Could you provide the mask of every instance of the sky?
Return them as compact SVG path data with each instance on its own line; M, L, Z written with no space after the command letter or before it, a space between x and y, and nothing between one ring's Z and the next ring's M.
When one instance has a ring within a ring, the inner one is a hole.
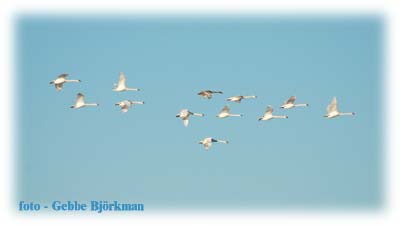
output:
M46 16L20 15L16 21L16 76L17 147L17 200L48 202L55 200L118 200L123 202L144 203L147 210L186 209L350 208L379 208L383 201L382 91L383 20L378 16L368 15L354 17L336 16L297 17L293 16L164 16ZM356 112L356 116L327 119L323 117L333 96L337 96L339 111ZM70 79L81 79L82 83L68 83L60 93L49 82L62 73L70 73ZM125 73L128 86L140 88L139 92L115 92L111 90L121 71ZM205 117L192 117L187 128L175 116L184 107L194 112L204 113ZM86 102L97 102L101 106L92 108L70 109L78 92L84 93ZM125 99L145 101L145 105L137 105L124 114L113 104ZM257 120L264 112L267 105L272 105L276 115L288 115L289 119L277 119L261 122ZM309 107L283 110L278 107L292 95L297 95L297 103L309 103ZM229 140L230 144L215 143L208 152L197 142L206 137ZM244 114L243 118L219 119L215 117L227 103L233 113ZM225 101L228 97L237 95L257 95L257 99L244 100L239 104ZM206 89L223 91L223 95L216 95L210 100L201 98L197 93Z

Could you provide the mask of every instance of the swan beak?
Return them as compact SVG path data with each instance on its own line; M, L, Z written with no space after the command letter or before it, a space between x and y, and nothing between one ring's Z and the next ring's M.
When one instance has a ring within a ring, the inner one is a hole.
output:
M177 118L181 117L179 116L181 115L176 115Z
M74 108L74 106L70 106L70 108Z
M54 84L54 81L50 81L52 82L49 82L49 84Z

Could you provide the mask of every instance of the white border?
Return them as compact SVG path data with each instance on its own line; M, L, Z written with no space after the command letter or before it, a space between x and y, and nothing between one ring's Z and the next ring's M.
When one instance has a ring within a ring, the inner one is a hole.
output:
M0 213L1 225L70 225L76 223L94 223L98 225L107 225L114 223L121 225L153 225L157 224L186 225L219 225L223 224L236 225L339 225L400 225L399 204L399 170L400 164L396 164L399 157L399 117L399 105L389 105L399 99L399 66L400 62L399 51L400 31L400 4L395 0L391 1L355 0L335 0L331 1L305 0L301 1L289 0L280 0L273 2L258 0L205 0L201 1L177 0L156 0L132 1L115 0L104 2L97 0L84 1L78 0L66 0L62 1L42 0L31 1L27 0L8 1L10 2L0 2L0 14L3 18L0 22L0 66L1 78L0 87L2 108L1 113L1 155L0 162L1 171L0 198ZM385 82L386 112L385 118L387 130L385 134L387 150L385 154L386 203L382 211L362 212L358 213L332 212L321 213L292 211L288 212L250 213L227 212L215 213L170 213L159 214L145 213L137 216L127 215L120 216L92 215L47 216L43 215L33 216L18 215L14 210L13 193L13 127L14 119L12 91L14 86L13 71L13 18L18 13L24 12L79 13L112 13L121 11L127 13L134 11L139 12L167 13L198 12L208 13L213 12L244 12L293 13L336 13L377 12L386 15L387 25L386 59L387 65L386 72L388 76Z

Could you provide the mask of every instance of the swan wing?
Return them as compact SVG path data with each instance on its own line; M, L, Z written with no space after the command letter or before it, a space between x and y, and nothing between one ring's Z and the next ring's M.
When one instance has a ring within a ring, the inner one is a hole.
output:
M183 123L186 128L189 124L189 120L190 119L187 118L183 119Z
M206 142L203 144L206 151L207 150L212 146L212 143L210 142Z
M221 113L229 113L230 111L230 109L228 105L225 105L223 109L222 108Z
M122 71L119 75L119 79L117 87L118 85L118 87L125 86L126 78L123 72Z
M127 112L129 107L127 105L123 105L122 107L121 105L121 111L125 113L126 112Z
M274 109L270 106L267 106L267 108L265 112L265 115L272 114L273 110Z
M57 91L61 91L63 86L63 83L58 83L60 84L55 84L55 86L57 90Z
M59 74L58 78L65 78L69 75L65 73L60 75Z
M84 95L82 93L78 93L77 96L76 101L76 105L83 105L84 103Z
M286 104L294 104L294 103L296 99L296 97L294 96L292 96L287 100Z
M336 97L333 97L332 101L331 102L328 106L327 108L327 112L336 112L337 110L337 101Z

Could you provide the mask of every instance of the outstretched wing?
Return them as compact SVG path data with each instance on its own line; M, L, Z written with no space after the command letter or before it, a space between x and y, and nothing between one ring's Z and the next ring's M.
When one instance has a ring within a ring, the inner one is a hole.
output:
M265 112L265 114L272 114L273 110L273 109L270 105L268 106L267 107L267 108Z
M188 118L184 118L183 121L184 126L187 127L189 124L189 118L187 117Z
M69 75L65 73L60 75L59 74L58 78L65 78Z
M337 110L337 102L336 97L333 97L332 101L331 102L329 106L328 104L327 111L328 113L332 112L336 112Z
M123 86L125 86L126 78L123 72L122 71L119 75L118 87Z
M126 105L122 105L124 106L121 106L121 111L124 113L128 112L128 108L130 108Z
M84 95L82 93L78 93L77 96L76 101L76 105L84 104Z
M210 148L212 144L211 142L206 142L205 144L204 142L204 147L207 152L209 148Z
M286 104L294 104L294 103L296 99L296 97L294 96L292 96L287 100Z
M63 83L58 83L60 84L55 84L55 86L57 90L57 91L61 91L63 86Z
M221 113L229 113L230 111L230 109L228 105L224 106L224 107L221 111Z

